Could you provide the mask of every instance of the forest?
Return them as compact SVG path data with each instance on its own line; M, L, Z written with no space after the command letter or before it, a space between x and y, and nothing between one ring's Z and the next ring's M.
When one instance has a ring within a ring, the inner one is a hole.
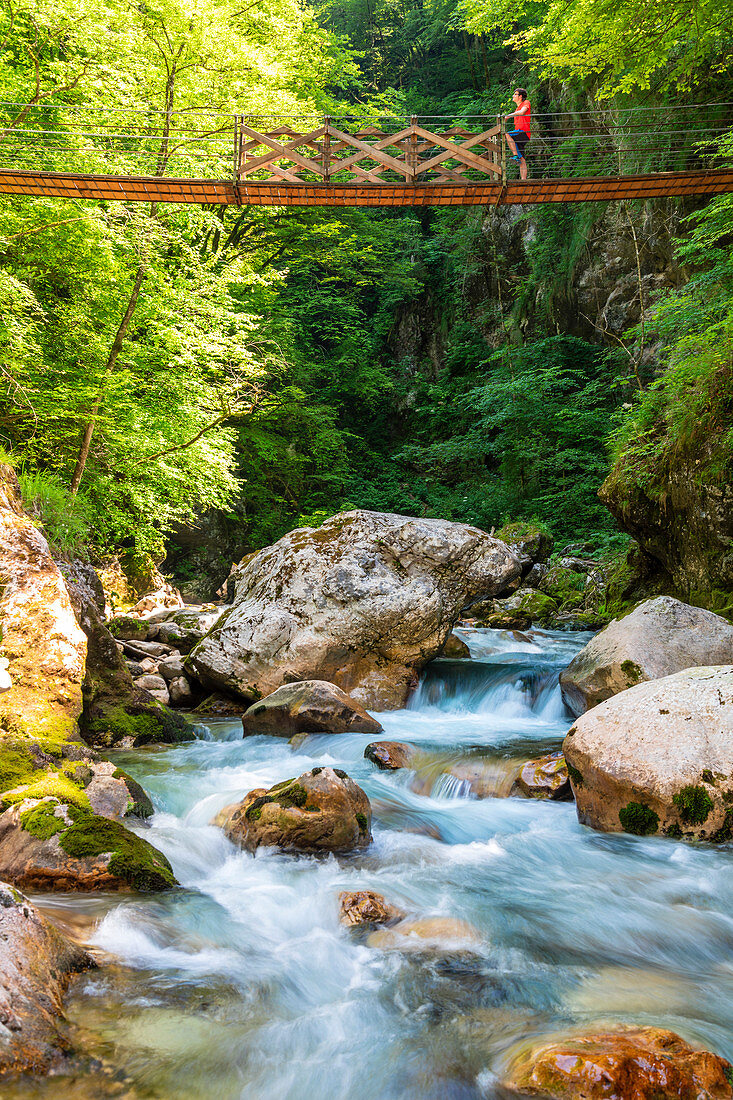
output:
M661 499L671 471L693 464L698 483L724 487L731 474L733 263L729 255L732 197L489 209L348 209L185 207L5 197L0 201L1 448L20 476L25 504L43 523L57 553L97 562L117 555L130 575L147 576L154 565L208 597L234 561L302 524L316 525L338 511L361 508L465 521L487 530L521 519L544 525L557 537L609 555L624 553L631 529L616 520L636 491ZM309 7L297 0L263 0L242 10L234 1L145 3L33 0L4 6L0 15L3 139L33 125L83 139L74 108L90 105L109 121L134 108L164 151L166 112L200 110L270 114L489 115L509 109L513 87L526 86L536 112L701 104L731 99L726 7L703 0L661 0L637 29L637 4L602 1L335 0ZM608 476L617 500L614 517L597 493Z

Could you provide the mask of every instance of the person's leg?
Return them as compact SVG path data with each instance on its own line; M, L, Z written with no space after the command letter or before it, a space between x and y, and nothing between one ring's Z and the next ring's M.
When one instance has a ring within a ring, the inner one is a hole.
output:
M509 133L505 133L505 138L508 145L513 156L517 156L517 148L516 144L514 140Z
M527 180L528 176L528 165L523 155L519 163L520 178L523 180Z

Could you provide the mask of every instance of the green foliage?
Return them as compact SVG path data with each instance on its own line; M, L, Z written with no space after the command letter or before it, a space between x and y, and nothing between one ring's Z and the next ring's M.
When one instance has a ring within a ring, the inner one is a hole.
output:
M634 835L647 836L657 832L659 825L659 815L647 805L635 801L631 801L619 811L619 819L622 826L625 831Z
M714 807L714 803L703 786L687 785L673 796L673 801L679 812L681 820L687 824L703 824Z
M95 521L94 510L89 500L82 494L71 496L67 485L55 474L45 471L31 469L19 472L19 480L24 507L29 514L36 518L47 536L52 552L70 556L83 556L92 541Z

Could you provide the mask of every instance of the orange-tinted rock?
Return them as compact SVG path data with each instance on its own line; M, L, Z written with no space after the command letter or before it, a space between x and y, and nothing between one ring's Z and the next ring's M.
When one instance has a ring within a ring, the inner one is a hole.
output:
M380 741L369 743L364 752L364 757L369 760L383 770L394 770L410 767L416 750L409 744L391 741Z
M521 768L515 783L516 792L530 798L564 801L572 800L572 793L567 766L563 754L557 752L526 762Z
M678 1100L729 1100L733 1095L730 1080L733 1069L725 1059L704 1050L696 1050L673 1032L649 1027L618 1030L571 1037L523 1052L515 1062L506 1085L520 1095L539 1096L561 1100Z
M273 846L289 852L347 852L367 846L371 840L371 806L365 793L345 772L329 767L317 767L297 778L276 785L268 790L258 789L249 792L241 803L220 813L215 819L232 842L253 852L260 846Z
M450 659L466 659L470 658L470 650L467 644L458 636L454 633L450 633L441 653L442 657Z
M382 895L374 891L368 890L343 892L339 895L340 909L339 919L341 923L349 927L392 923L404 917L404 912L386 901Z
M0 1076L28 1072L37 1074L58 1068L69 1046L59 1033L57 1024L62 1010L62 995L72 975L95 965L88 953L61 934L54 925L39 913L21 893L4 883L0 883L0 1020L2 1035L0 1046Z
M380 723L366 712L363 706L334 684L320 680L306 680L284 685L248 709L243 718L244 735L267 735L290 738L300 733L362 733L374 736L383 732Z

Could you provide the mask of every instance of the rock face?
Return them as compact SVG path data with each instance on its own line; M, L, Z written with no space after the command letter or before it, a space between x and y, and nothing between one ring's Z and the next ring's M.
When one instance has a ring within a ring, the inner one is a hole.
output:
M261 846L274 846L289 852L347 852L367 846L371 840L371 806L365 793L345 772L329 767L317 767L297 778L276 785L268 790L258 789L249 792L242 802L222 812L214 822L221 825L231 841L250 851L254 851Z
M72 803L53 798L26 798L0 814L0 875L22 889L33 891L67 890L88 891L104 890L121 891L137 890L142 891L167 889L177 883L170 866L162 854L117 822L96 815Z
M63 576L51 556L46 539L23 511L17 479L11 467L0 464L0 624L2 628L2 651L8 659L8 672L13 685L2 696L2 721L5 728L61 738L74 732L81 707L81 689L86 651L86 640L76 621Z
M729 409L724 409L722 396L717 430L705 431L686 454L676 455L672 467L660 463L655 471L656 475L641 484L633 464L622 456L599 492L600 497L623 528L633 536L647 554L658 562L671 577L676 588L682 592L699 593L703 599L716 591L730 596L733 590L733 489L728 478L718 470L718 460L725 447L724 436L729 428Z
M561 674L560 681L564 702L577 715L636 684L665 677L691 666L733 664L733 626L714 613L690 606L668 596L660 596L644 602L628 615L612 622L586 645Z
M87 602L80 610L80 620L87 636L88 646L87 664L83 685L83 710L79 725L83 736L89 744L105 747L117 745L129 747L158 742L173 743L194 738L193 728L178 714L168 709L143 687L134 684L126 663L95 605ZM167 686L161 676L160 681L168 696Z
M733 839L733 665L716 668L706 667L687 669L674 675L633 687L596 707L578 719L566 737L563 745L581 822L605 831L625 831L643 835L659 833L721 842Z
M28 1073L37 1074L60 1068L69 1047L58 1031L58 1022L62 1012L62 996L72 975L96 965L90 955L65 937L18 891L5 883L0 883L0 1020L2 1024L2 1040L0 1044L0 1076Z
M706 1051L696 1050L673 1032L649 1027L611 1031L572 1037L523 1052L512 1068L510 1079L503 1084L510 1090L524 1096L539 1096L561 1100L656 1100L688 1098L692 1100L730 1100L733 1094L730 1083L731 1065L724 1059Z
M404 917L404 912L386 901L382 895L372 890L362 890L353 892L343 892L339 895L340 909L339 919L342 924L351 928L394 923Z
M410 767L416 752L413 746L405 743L389 741L379 741L368 744L364 752L364 757L369 760L382 770L394 770Z
M567 766L562 753L552 753L543 757L529 761L522 766L515 782L515 789L511 791L530 798L547 799L558 801L572 800L572 791Z
M380 723L370 716L362 706L335 685L321 680L310 680L284 685L263 700L250 707L243 716L244 736L262 734L288 738L300 733L329 733L336 734L350 732L377 735L383 731Z
M448 637L443 649L441 656L450 659L470 659L470 648L459 636L452 632Z
M238 574L235 604L193 650L186 663L204 683L256 701L289 681L319 678L336 684L366 706L386 708L403 705L422 667L440 652L462 608L498 592L519 573L519 563L504 544L477 529L447 521L356 511L334 516L319 529L301 528L256 554Z

